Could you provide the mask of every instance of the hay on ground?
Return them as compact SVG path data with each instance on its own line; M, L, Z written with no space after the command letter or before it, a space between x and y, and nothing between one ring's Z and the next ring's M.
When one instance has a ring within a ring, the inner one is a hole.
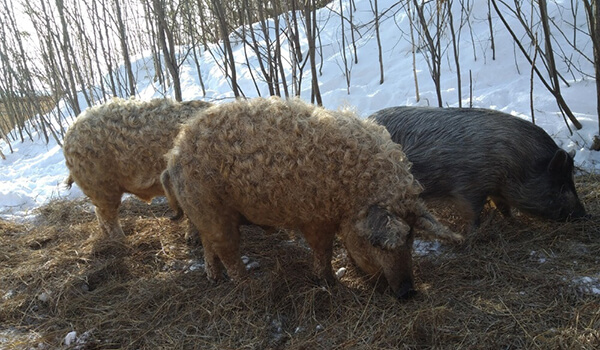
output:
M168 220L169 210L165 204L146 205L134 199L125 200L120 214L127 241L118 245L90 240L90 231L99 230L92 208L86 201L55 201L39 210L38 220L26 225L0 220L0 348L91 349L360 349L423 348L446 349L531 348L554 349L597 349L600 344L600 176L587 175L577 178L579 192L593 220L573 223L548 222L521 215L507 220L496 214L479 230L470 234L463 245L442 245L441 249L427 255L415 254L416 298L398 303L389 291L376 289L352 265L341 246L335 245L334 268L348 268L338 285L327 288L315 284L311 271L310 251L299 236L282 231L267 234L254 226L243 227L241 252L259 265L247 280L237 286L225 280L214 285L208 281L202 267L202 248L185 245L185 224ZM77 332L71 344L65 346L65 337L72 331Z

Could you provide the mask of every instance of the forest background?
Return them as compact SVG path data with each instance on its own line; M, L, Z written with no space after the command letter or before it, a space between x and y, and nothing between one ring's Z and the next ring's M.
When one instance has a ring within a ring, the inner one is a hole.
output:
M561 88L582 80L595 80L600 68L600 12L596 0L481 0L439 0L367 1L373 14L370 22L355 22L357 8L354 1L294 0L277 1L263 0L176 0L110 0L88 1L39 0L34 2L17 0L0 0L0 114L0 136L8 143L29 138L38 130L48 143L51 137L59 144L72 119L84 109L113 96L139 96L141 76L152 74L154 91L177 100L183 100L181 73L184 62L193 62L204 97L210 99L210 87L205 84L205 76L214 74L203 70L203 57L211 56L231 90L230 97L259 96L263 95L300 96L304 86L310 86L310 101L322 104L320 77L322 73L326 48L321 40L322 28L330 22L339 22L335 50L339 51L338 65L349 95L352 82L352 68L359 63L361 41L366 37L376 37L379 67L373 67L373 73L378 75L380 84L384 84L386 67L380 36L381 26L397 26L399 36L411 42L413 63L405 72L414 75L415 102L420 100L417 61L425 61L435 88L435 99L428 104L443 106L473 105L473 83L461 65L462 56L470 55L475 60L517 60L517 56L524 56L530 67L517 67L525 74L531 75L531 91L535 82L541 82L554 98L567 126L580 130L581 124L562 95ZM495 33L500 29L509 33L513 40L513 57L496 57ZM455 76L453 87L442 86L441 73L447 65ZM474 33L474 22L489 22L489 33ZM317 18L317 10L330 3L328 18ZM471 52L461 51L460 38L470 38ZM135 63L142 57L151 59L143 73ZM409 20L408 32L396 22L400 16ZM456 90L456 99L444 99L443 91ZM239 79L249 75L252 86L240 86ZM586 145L588 149L600 149L597 137ZM530 116L535 123L535 103L532 92ZM235 46L244 43L243 58L236 54ZM67 108L53 108L63 102ZM600 91L599 80L595 88Z

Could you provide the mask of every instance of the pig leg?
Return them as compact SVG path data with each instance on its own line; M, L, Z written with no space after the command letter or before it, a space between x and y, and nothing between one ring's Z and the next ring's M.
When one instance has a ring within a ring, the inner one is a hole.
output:
M212 246L211 242L207 239L206 235L200 235L204 252L205 268L206 273L209 280L215 282L221 279L222 274L221 265L219 259Z
M184 215L183 209L181 207L177 199L174 184L171 179L171 176L168 170L164 170L160 179L162 184L161 189L164 190L164 194L168 201L170 208L176 213L170 217L170 220L177 220L181 219ZM199 232L191 221L187 219L187 229L185 235L185 239L189 246L199 246L201 243L199 237Z
M218 260L222 262L230 278L234 281L239 281L245 276L246 272L245 266L242 261L239 247L240 241L239 225L240 219L240 214L232 214L228 215L222 211L216 211L212 214L206 210L204 213L204 220L196 225L201 232L201 237L204 250L207 275L212 280L216 280L220 278L220 268Z
M242 261L239 246L240 241L239 224L230 225L223 231L226 235L220 236L218 240L213 240L212 244L214 249L217 253L226 269L229 276L233 281L238 282L246 275L246 271L245 266Z
M331 262L333 247L333 242L337 228L330 225L321 225L312 223L302 228L302 231L308 244L313 252L313 265L314 273L320 281L331 285L335 284L335 279L333 275Z
M512 216L511 212L511 208L509 204L505 201L499 197L491 196L490 196L495 206L500 212L504 217L509 218Z
M200 235L197 229L194 225L190 220L187 220L187 228L185 234L185 240L188 245L193 247L200 246L201 244Z
M96 206L95 211L99 224L103 233L109 238L119 240L123 239L125 236L119 221L118 215L118 211L121 201L121 194L118 195L111 198L107 198L93 201L94 205Z
M481 223L481 219L480 217L487 199L487 195L475 193L468 193L470 194L459 195L461 194L455 196L456 200L456 205L459 211L461 211L466 219L471 223L471 230L474 231L480 227Z

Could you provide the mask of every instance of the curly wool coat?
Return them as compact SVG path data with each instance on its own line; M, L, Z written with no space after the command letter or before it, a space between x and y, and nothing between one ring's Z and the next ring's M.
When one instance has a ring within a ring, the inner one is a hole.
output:
M238 225L246 219L255 224L301 230L314 253L314 267L318 277L331 281L331 255L333 238L338 231L345 240L365 240L361 243L379 247L378 252L384 255L397 249L403 250L405 270L410 267L410 248L412 229L420 217L428 215L419 198L422 188L409 172L410 165L399 145L394 143L385 129L375 123L361 120L349 111L331 111L305 103L298 99L284 100L274 97L215 105L183 126L173 149L167 154L168 166L162 178L170 203L178 203L200 232L204 248L208 278L217 279L221 276L219 260L224 264L230 277L237 280L246 272L240 258ZM373 222L373 216L384 220L384 224ZM358 243L350 253L360 254ZM408 271L401 279L413 278Z
M115 98L104 104L89 108L81 113L65 135L63 150L67 166L70 173L67 184L75 182L90 199L96 207L96 213L103 233L115 239L124 235L118 220L118 211L123 193L131 193L146 201L150 201L153 197L164 194L159 175L167 167L164 155L172 146L182 124L198 112L211 105L201 101L178 102L167 99L157 99L149 101Z

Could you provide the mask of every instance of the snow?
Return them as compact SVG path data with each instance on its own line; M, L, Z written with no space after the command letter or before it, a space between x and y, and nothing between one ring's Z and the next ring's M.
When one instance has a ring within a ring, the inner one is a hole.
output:
M77 332L75 331L71 331L65 336L64 343L66 346L70 346L70 345L75 343L77 339Z
M442 244L438 241L427 241L415 239L413 244L414 254L418 256L429 256L436 255L440 254L442 250Z
M361 33L357 37L359 64L351 63L351 87L348 95L342 67L339 18L332 15L332 11L339 12L339 1L319 11L317 18L323 25L321 35L324 56L322 74L318 77L324 105L329 108L351 107L363 117L379 109L396 105L435 105L437 100L425 58L421 53L416 53L419 87L421 100L416 102L407 12L394 0L379 0L380 11L395 7L381 18L381 33L385 74L385 83L379 84L379 66L375 34L371 23L373 16L368 0L357 0L354 20ZM530 75L527 62L514 46L511 39L499 20L495 18L494 38L496 43L496 60L492 60L487 19L487 3L476 3L473 12L473 36L469 34L467 26L462 29L460 42L462 93L461 99L465 107L469 102L469 74L472 78L474 107L494 108L530 120ZM0 140L0 149L6 156L7 160L0 160L0 217L21 220L29 218L34 209L55 198L77 198L84 194L75 186L68 192L62 183L68 174L60 146L53 140L46 144L41 136L34 133L34 141L13 142L13 154L4 140ZM553 97L536 78L533 90L536 123L542 127L566 150L576 150L576 165L586 171L598 171L600 167L600 152L589 151L593 136L598 133L595 82L576 73L568 73L569 85L562 84L561 89L566 101L584 127L570 134ZM203 97L195 66L189 57L181 66L181 79L184 100L201 99L218 102L233 98L229 84L214 60L221 58L215 49L215 58L205 52L200 52L202 73L207 91ZM136 56L132 61L137 73L138 98L145 99L173 95L171 89L155 86L152 80L153 67L148 57ZM445 51L441 76L444 105L458 106L456 74L450 46ZM244 63L243 49L238 40L235 56L239 64L239 84L248 98L258 96ZM310 101L310 70L305 70L302 94L303 99ZM562 7L570 5L559 1L549 4L552 16ZM578 47L591 57L591 45L585 42ZM593 71L586 61L580 67L590 75ZM566 71L566 63L556 60L562 73ZM584 12L580 11L578 23L585 24ZM257 59L251 57L250 64L257 70ZM261 95L266 96L269 92L263 83ZM349 61L354 55L347 46L347 54ZM348 2L344 1L344 12L349 12ZM291 81L291 71L287 69L287 82ZM562 44L562 50L569 50L568 45ZM60 105L64 113L69 109ZM558 36L557 43L564 41ZM580 40L587 39L580 34ZM306 41L302 50L306 51Z
M596 295L600 296L600 274L596 277L592 277L586 276L580 277L580 276L572 278L571 280L581 294L592 295Z

